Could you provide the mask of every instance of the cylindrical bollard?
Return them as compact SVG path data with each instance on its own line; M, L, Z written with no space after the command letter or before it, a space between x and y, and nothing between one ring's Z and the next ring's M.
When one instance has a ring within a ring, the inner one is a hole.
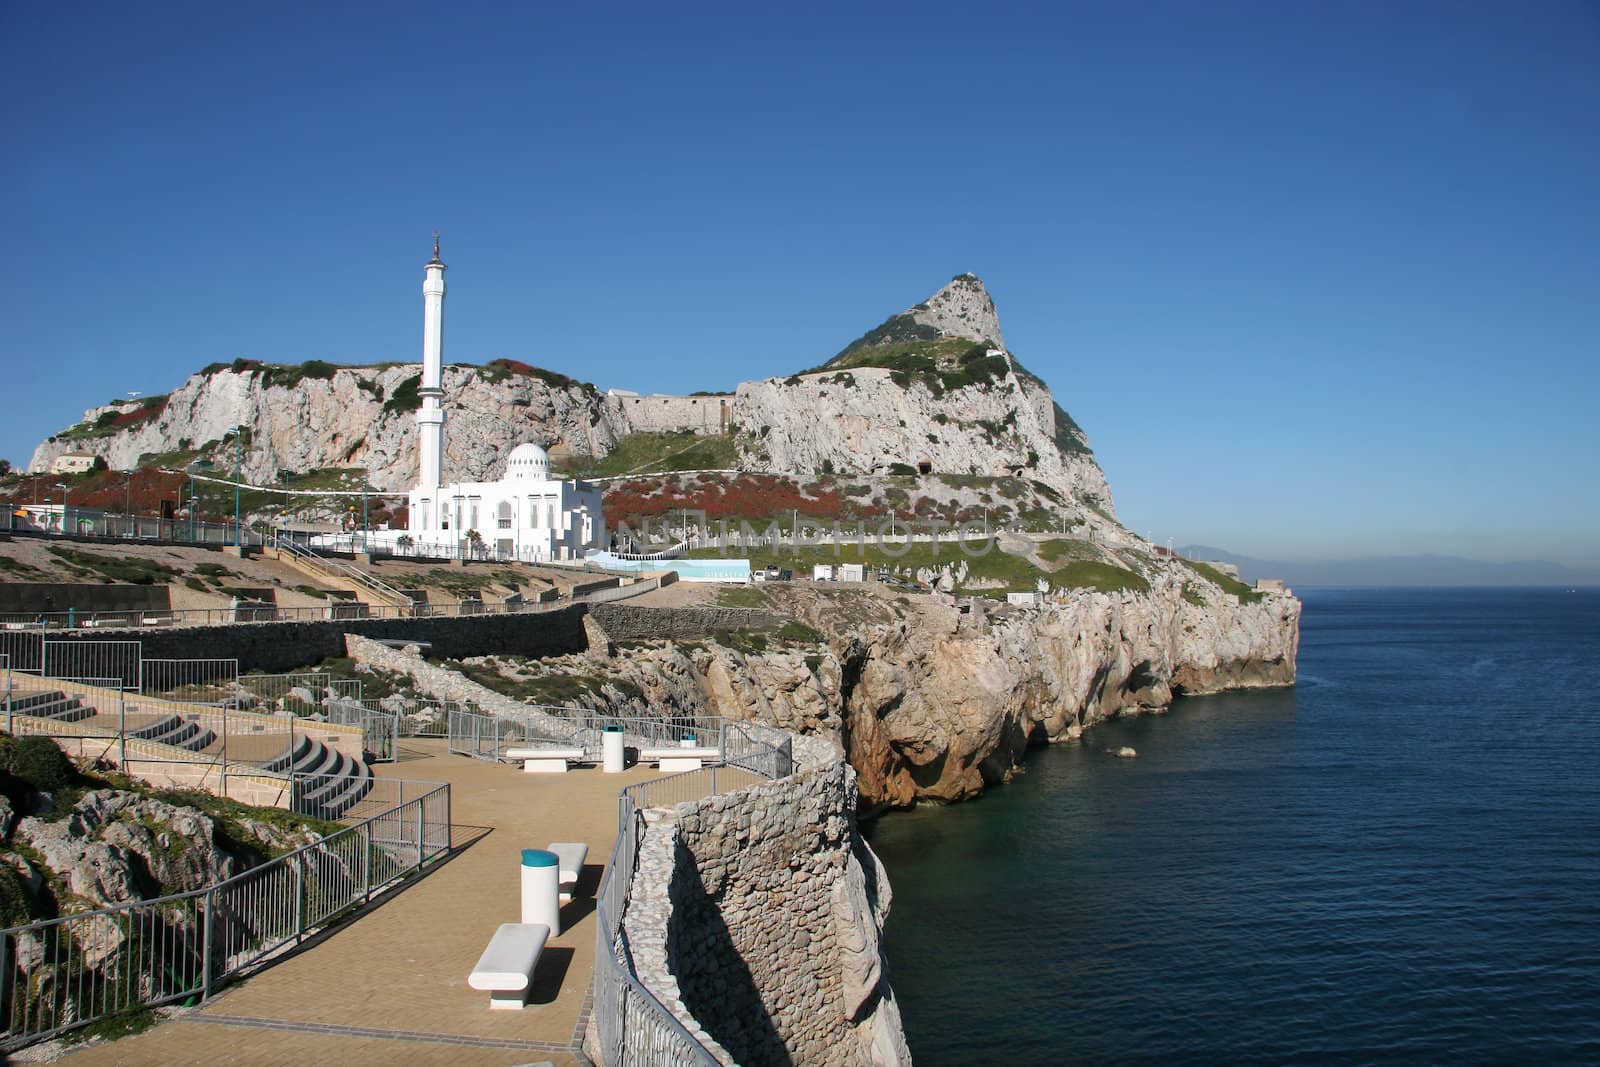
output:
M621 773L625 768L624 740L623 727L619 725L606 725L602 732L602 768L605 773Z
M551 938L561 933L559 906L559 862L555 853L538 849L524 849L521 853L521 922L525 924L542 924L549 929Z
M687 749L697 747L697 735L693 733L685 733L680 740L680 747Z

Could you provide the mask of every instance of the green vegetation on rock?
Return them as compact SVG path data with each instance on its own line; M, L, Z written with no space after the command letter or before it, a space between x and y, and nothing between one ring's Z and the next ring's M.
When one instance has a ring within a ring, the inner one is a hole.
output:
M421 385L421 373L406 379L393 388L383 406L384 414L414 412L420 410L422 402L418 391Z
M610 453L583 473L589 477L613 476L641 472L655 472L734 469L737 465L737 443L732 435L697 435L689 431L673 432L645 432L632 434L621 439Z
M78 577L95 577L106 583L122 583L147 585L168 583L177 580L181 571L150 559L104 555L52 545L46 550L61 561L65 569Z
M1242 603L1255 603L1260 601L1264 594L1204 563L1190 560L1179 557L1182 562L1200 576L1222 588L1223 591L1233 596Z

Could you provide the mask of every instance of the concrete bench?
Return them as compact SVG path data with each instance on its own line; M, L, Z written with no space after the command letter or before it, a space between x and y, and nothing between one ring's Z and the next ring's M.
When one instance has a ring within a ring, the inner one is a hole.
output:
M549 747L534 748L523 747L506 749L505 758L524 761L524 771L528 773L566 773L569 762L581 761L585 755L584 749L580 747L565 748Z
M548 845L547 850L555 854L558 862L559 902L566 903L572 900L576 883L581 875L588 850L587 844L572 842L555 842Z
M505 923L500 925L469 976L468 983L472 989L490 992L490 1008L516 1010L525 1007L533 973L549 934L549 928L540 924Z
M720 750L712 747L669 747L640 750L639 759L643 762L657 763L661 771L682 771L701 770L705 760L717 760L721 758Z
M148 613L144 613L141 617L140 621L143 626L158 626L171 625L176 622L176 617L170 614Z

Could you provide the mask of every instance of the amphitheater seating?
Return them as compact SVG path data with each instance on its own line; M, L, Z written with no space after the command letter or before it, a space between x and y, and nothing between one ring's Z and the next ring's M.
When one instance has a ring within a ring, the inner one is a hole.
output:
M98 709L85 705L76 697L57 690L30 692L26 695L11 697L10 708L13 713L53 719L65 722L75 722L95 716Z

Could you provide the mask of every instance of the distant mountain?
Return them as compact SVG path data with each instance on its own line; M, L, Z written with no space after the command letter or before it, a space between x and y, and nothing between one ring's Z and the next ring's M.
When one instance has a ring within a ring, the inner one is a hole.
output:
M1572 568L1543 560L1493 563L1458 557L1428 554L1408 556L1371 557L1346 560L1296 563L1255 559L1210 546L1190 545L1177 550L1190 559L1235 563L1240 569L1241 579L1251 584L1258 578L1282 578L1291 586L1566 586L1600 585L1600 570Z

